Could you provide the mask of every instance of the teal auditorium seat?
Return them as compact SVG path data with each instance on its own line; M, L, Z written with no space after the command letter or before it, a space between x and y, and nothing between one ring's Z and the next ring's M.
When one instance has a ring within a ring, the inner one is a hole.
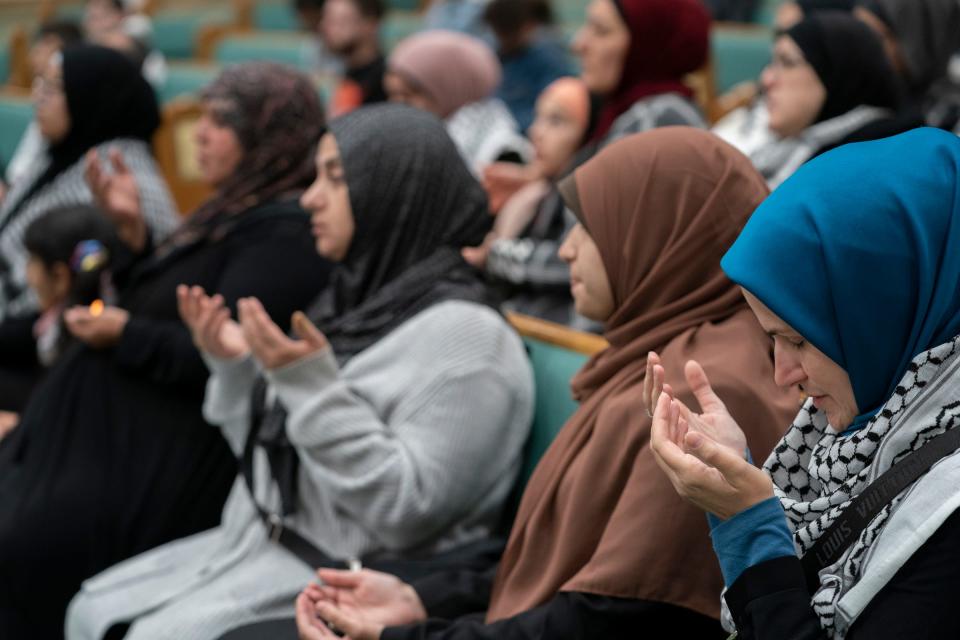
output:
M0 47L0 85L3 85L7 83L10 77L10 64L11 64L9 48L7 47Z
M571 396L570 383L572 378L588 359L587 355L576 352L529 337L525 337L524 342L527 348L534 374L536 388L535 411L534 420L524 454L524 461L520 482L525 484L542 456L578 405Z
M153 18L153 45L169 59L189 59L194 57L197 37L202 28L209 25L224 24L233 24L234 18L232 10L226 7L213 7L215 8L181 9L160 11Z
M253 24L255 29L267 31L299 31L300 25L297 17L292 7L292 3L288 0L283 2L257 2L253 8Z
M772 30L759 27L721 27L713 28L711 39L713 61L716 77L716 86L718 94L724 93L740 82L757 80L763 69L770 61L773 35Z
M176 62L169 65L166 82L158 94L158 98L162 105L178 98L186 96L196 97L204 87L208 85L216 77L220 70L219 66L210 64L180 63Z
M304 71L311 71L313 56L312 48L313 44L310 36L302 34L272 33L258 33L254 34L239 34L226 37L217 44L213 57L217 63L224 65L257 60L270 61L289 65Z
M24 132L31 121L33 116L32 102L27 98L0 96L0 170L4 174L9 163Z
M402 40L418 31L422 28L422 16L417 13L409 11L390 11L382 21L380 29L381 42L385 51L389 52Z

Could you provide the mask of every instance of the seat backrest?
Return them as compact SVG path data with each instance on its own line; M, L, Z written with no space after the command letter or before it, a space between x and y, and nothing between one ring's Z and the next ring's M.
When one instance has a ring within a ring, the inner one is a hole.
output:
M214 64L204 63L191 63L175 62L168 65L166 78L163 87L157 92L161 104L167 104L178 98L196 98L202 90L216 78L220 71L220 67Z
M757 80L764 68L770 62L773 39L773 32L769 28L757 26L716 23L713 28L711 38L712 42L711 53L715 71L717 93L722 94L741 82Z
M521 487L526 483L540 459L571 415L577 410L577 404L571 395L570 381L591 355L605 348L607 342L598 336L574 330L564 326L519 314L511 314L507 317L523 338L532 366L535 382L535 414L530 434L525 448L523 469L519 480Z
M158 163L180 212L187 214L191 212L210 195L211 191L208 185L201 180L201 174L196 162L194 129L202 112L199 102L191 99L178 99L164 106L162 124L154 139L154 145Z

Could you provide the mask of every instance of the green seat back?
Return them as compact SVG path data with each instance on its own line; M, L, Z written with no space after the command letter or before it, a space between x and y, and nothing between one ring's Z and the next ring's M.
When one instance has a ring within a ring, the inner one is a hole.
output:
M218 74L220 69L216 65L176 63L169 66L166 80L158 95L161 104L165 104L179 97L197 97L202 89L212 82Z
M570 381L588 359L586 355L530 338L524 338L534 373L536 391L534 420L524 454L524 462L520 482L525 484L542 456L571 415L576 411L578 404L573 400L570 389Z
M300 31L299 21L291 2L288 0L283 2L259 2L254 6L253 15L254 28L259 30L276 31Z
M153 45L169 59L189 59L195 56L196 41L200 31L204 26L219 24L231 24L235 20L230 7L210 7L188 10L168 10L158 12L153 18Z
M1 97L0 102L0 171L5 171L10 162L23 134L31 121L33 116L33 109L32 102L26 98Z
M224 65L257 60L275 62L289 65L305 71L311 71L311 42L309 36L301 34L260 33L262 34L229 36L221 41L216 48L214 56L216 62Z
M712 53L718 93L722 94L741 82L758 80L763 68L770 62L773 36L772 30L760 29L715 28L712 33Z
M390 11L381 24L380 30L381 42L385 51L390 52L400 41L417 32L422 28L422 17L417 13L406 11Z

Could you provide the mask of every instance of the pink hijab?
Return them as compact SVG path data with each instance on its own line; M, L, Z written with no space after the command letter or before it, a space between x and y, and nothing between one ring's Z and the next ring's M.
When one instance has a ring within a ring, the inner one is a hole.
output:
M501 80L501 68L498 60L491 49L482 40L453 31L433 30L414 35L404 40L395 48L388 61L388 70L399 75L432 98L438 106L442 117L447 118L460 108L488 97L497 89Z

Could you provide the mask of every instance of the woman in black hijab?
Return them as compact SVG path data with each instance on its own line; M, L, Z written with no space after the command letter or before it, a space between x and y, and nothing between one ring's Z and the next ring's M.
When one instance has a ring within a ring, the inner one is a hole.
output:
M161 122L154 92L133 64L120 53L101 47L82 45L68 48L49 62L46 72L37 79L34 95L38 125L48 147L12 186L0 205L0 320L34 314L37 310L36 301L27 286L25 273L27 258L22 234L33 220L53 208L71 205L91 204L93 199L84 179L84 155L94 148L101 155L108 147L121 152L140 186L140 197L143 220L157 240L164 238L178 222L166 187L151 154L151 138Z
M31 398L18 427L0 443L0 597L0 638L62 638L64 609L83 579L121 560L171 540L215 525L236 472L236 461L219 433L200 417L207 370L177 312L176 287L184 282L218 293L229 307L245 296L259 296L269 314L285 325L292 312L312 300L325 284L328 266L311 247L307 217L296 200L314 177L311 153L323 129L323 112L310 80L298 72L273 64L248 64L226 70L208 89L197 133L200 165L218 188L213 197L165 241L157 243L143 224L142 199L110 197L131 186L135 197L139 187L118 155L113 156L114 173L107 175L92 158L89 177L102 203L109 207L129 254L116 256L114 279L119 297L100 312L78 306L65 313L65 324L79 343L64 353Z
M898 116L902 92L897 78L884 55L880 41L868 27L845 12L822 11L814 13L778 36L774 44L773 59L762 74L770 130L779 137L749 155L772 189L779 185L807 160L834 147L851 142L869 140L893 135L923 124L918 119Z

